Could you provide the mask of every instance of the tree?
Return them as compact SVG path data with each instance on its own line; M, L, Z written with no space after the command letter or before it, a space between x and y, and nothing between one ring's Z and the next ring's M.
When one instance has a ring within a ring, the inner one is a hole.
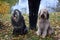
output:
M0 0L0 14L4 14L9 12L11 7L16 4L17 1L18 3L18 0Z
M0 14L4 14L8 13L10 8L9 3L3 2L0 1Z
M59 1L60 3L60 0L58 0Z
M60 0L58 0L58 3L56 9L55 7L56 11L56 12L60 12Z
M12 6L14 5L20 0L0 0L1 1L3 1L9 3L11 7Z
M56 6L57 7L52 7L48 6L47 8L49 8L55 11L56 12L60 12L60 0L58 0L58 2Z
M7 16L6 14L8 14L10 12L11 7L16 4L16 2L18 2L18 0L0 0L0 18L1 18L1 15L3 19ZM3 16L2 15L3 15Z
M0 0L0 14L4 14L9 12L11 7L16 4L17 1L18 3L18 0Z

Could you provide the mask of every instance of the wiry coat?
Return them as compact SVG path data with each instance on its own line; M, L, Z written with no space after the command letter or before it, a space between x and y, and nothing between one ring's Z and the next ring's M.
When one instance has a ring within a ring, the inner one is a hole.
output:
M49 18L49 14L47 10L45 9L40 10L40 13L38 15L38 20L37 25L38 29L36 33L38 34L36 35L42 35L42 38L46 38L44 37L48 34L52 34L53 32L53 30L50 26Z

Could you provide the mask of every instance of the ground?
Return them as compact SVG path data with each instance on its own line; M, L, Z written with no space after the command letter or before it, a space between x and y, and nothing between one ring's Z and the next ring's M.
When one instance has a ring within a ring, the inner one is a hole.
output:
M0 18L1 19L3 20L0 20L0 27L3 27L1 28L0 29L0 40L60 40L60 12L54 12L56 13L51 13L50 16L50 23L53 28L54 28L55 32L53 35L49 36L48 36L45 38L44 39L39 36L38 36L34 33L37 31L29 30L28 34L21 36L22 35L16 36L12 35L13 27L11 24L11 19L10 21L11 14L8 14L7 17L3 18ZM29 18L28 14L23 14L27 27L29 27L29 23L28 20L29 22L28 16Z

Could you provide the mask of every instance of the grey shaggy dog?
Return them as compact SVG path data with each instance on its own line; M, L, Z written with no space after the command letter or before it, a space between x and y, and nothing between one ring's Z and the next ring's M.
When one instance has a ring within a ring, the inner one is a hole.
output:
M36 33L39 37L40 34L42 38L45 38L47 34L51 35L54 31L52 27L50 27L49 17L49 13L48 13L47 9L41 9L39 15L38 13L38 18L37 27L38 29Z

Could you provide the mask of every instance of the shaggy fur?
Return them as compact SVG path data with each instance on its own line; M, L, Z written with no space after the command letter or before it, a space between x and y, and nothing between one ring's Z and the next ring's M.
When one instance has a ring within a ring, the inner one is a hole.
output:
M15 35L20 35L18 34L22 35L27 33L27 26L26 28L24 17L22 16L20 11L16 9L15 8L14 12L11 17L11 21L14 28L13 31L14 36Z
M38 15L38 22L37 23L38 29L36 33L37 35L41 35L43 39L44 38L46 38L44 37L48 34L52 34L53 32L53 30L50 26L49 18L49 14L47 10L45 9L40 10L40 13Z

